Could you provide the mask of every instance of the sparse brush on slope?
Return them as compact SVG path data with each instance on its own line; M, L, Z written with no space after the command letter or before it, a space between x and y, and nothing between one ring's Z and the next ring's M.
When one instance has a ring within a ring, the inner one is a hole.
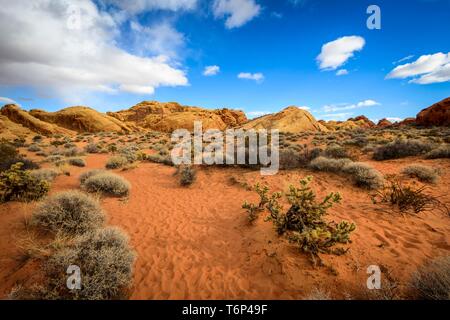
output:
M445 145L434 149L427 153L425 156L426 159L433 159L446 158L450 158L450 145Z
M418 140L397 140L386 145L379 147L375 150L373 155L373 159L380 161L385 160L402 158L412 156L416 156L424 154L428 152L433 149L434 145L429 143Z
M402 171L402 173L411 177L415 177L419 179L420 181L425 182L432 183L436 183L439 178L439 176L438 171L431 167L426 166L422 165L412 165L405 167Z

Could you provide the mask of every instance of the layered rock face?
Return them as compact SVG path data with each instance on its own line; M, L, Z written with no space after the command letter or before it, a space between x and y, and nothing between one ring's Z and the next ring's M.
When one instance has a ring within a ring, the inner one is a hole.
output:
M449 97L423 110L417 115L416 120L416 124L422 126L450 126L450 97Z
M195 121L201 121L204 129L216 129L223 130L227 128L237 126L247 121L245 114L241 111L227 109L209 110L197 107L183 106L175 102L162 103L155 101L145 101L136 105L129 109L116 112L109 112L108 115L117 119L127 124L131 124L148 129L165 132L171 132L177 129L182 129L193 130Z
M377 125L377 127L387 127L392 125L392 122L391 122L385 118L381 120L380 120Z
M69 134L74 133L71 131L66 129L39 119L35 117L26 111L22 110L19 106L13 104L9 104L2 107L0 113L11 121L24 127L36 133L47 135L58 133Z
M320 123L307 111L294 106L290 106L278 113L266 115L248 122L241 127L244 129L277 129L281 132L285 132L296 133L304 131L329 131L326 127Z
M56 112L48 112L41 110L31 110L29 114L36 118L49 123L54 124L67 129L78 132L89 132L93 133L98 132L131 132L132 129L120 121L113 117L101 113L88 107L79 106L66 108Z

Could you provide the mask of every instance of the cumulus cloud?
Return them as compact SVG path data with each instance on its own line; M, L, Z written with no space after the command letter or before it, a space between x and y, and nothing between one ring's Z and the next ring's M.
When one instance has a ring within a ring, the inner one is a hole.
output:
M389 117L385 119L387 119L387 120L394 123L395 122L400 122L404 120L403 118L395 117Z
M389 73L386 77L388 79L400 79L413 78L408 82L412 83L423 84L441 83L450 81L450 53L447 54L439 52L439 53L427 55L423 55L413 62L398 66Z
M17 85L37 88L44 92L53 91L67 100L92 91L113 93L119 91L152 94L155 88L162 86L182 86L188 83L185 72L172 65L169 57L161 56L146 57L132 54L119 47L116 40L120 35L120 24L107 12L99 10L92 0L68 1L37 0L33 1L5 1L0 8L0 71L0 85ZM155 45L155 52L159 47Z
M354 114L352 113L333 113L329 114L325 114L320 116L322 118L324 118L328 120L345 120L352 116Z
M350 110L368 107L377 106L381 104L377 102L377 101L369 99L367 100L361 101L357 103L353 104L339 104L325 105L322 109L326 112L335 112L339 111Z
M338 76L348 75L349 71L348 73L348 70L344 69L341 69L337 71L336 74Z
M213 4L213 13L216 18L222 18L226 17L225 26L229 29L240 27L250 21L257 16L258 16L261 10L261 6L256 3L255 0L215 0Z
M401 59L392 63L395 65L400 63L411 59L414 58L414 55L409 55L405 57Z
M132 14L135 14L153 10L168 10L173 11L190 10L194 9L197 5L197 0L103 0L104 3L113 5Z
M241 79L253 80L257 82L262 82L264 79L264 75L261 73L249 73L243 72L238 74L238 78Z
M211 65L213 66L209 66L205 67L203 74L205 76L212 76L217 75L220 71L220 67L216 65Z
M11 104L15 104L19 105L15 100L5 97L0 97L0 105Z
M362 50L365 44L364 38L357 36L346 36L325 44L322 47L321 54L316 58L318 62L321 70L335 70L346 63L352 56L353 58L355 52Z

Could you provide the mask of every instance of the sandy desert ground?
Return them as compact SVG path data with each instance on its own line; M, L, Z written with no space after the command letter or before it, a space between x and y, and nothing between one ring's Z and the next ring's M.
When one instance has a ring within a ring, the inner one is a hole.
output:
M101 197L101 204L107 214L107 224L120 227L129 235L131 246L137 253L130 295L130 299L305 299L315 292L320 292L334 299L370 299L411 298L409 283L412 274L418 267L436 257L448 255L450 250L450 221L446 212L437 209L417 214L403 214L386 204L372 204L369 191L355 186L345 176L302 168L282 171L274 176L262 177L258 171L233 167L198 167L196 181L189 187L179 186L174 167L143 161L127 170L117 169L113 171L131 182L131 192L127 198ZM267 213L262 213L254 223L250 224L241 206L245 200L256 202L258 197L249 187L258 182L268 185L272 191L281 191L308 175L315 177L311 186L320 198L333 191L341 192L343 202L330 209L327 219L352 221L357 225L348 252L343 256L322 255L325 266L313 266L308 255L299 251L297 247L275 233L271 223L263 221ZM0 297L5 298L18 283L26 287L40 280L40 260L23 254L32 231L27 223L37 203L8 202L0 205ZM437 183L427 185L427 193L437 197L445 204L450 204L450 162L446 159L425 160L421 157L411 157L395 160L375 161L363 153L359 159L385 175L394 174L401 176L401 169L412 163L423 164L438 169L442 175ZM52 184L50 194L80 188L78 178L81 173L94 169L103 169L111 154L86 154L86 167L69 166L70 176L59 175ZM367 269L369 265L379 265L382 271L383 290L375 292L366 289ZM27 158L40 162L42 158L24 148L19 149ZM402 178L416 184L422 184L409 178ZM80 149L87 142L76 142ZM147 154L155 153L150 149L143 149ZM53 167L47 161L42 167Z

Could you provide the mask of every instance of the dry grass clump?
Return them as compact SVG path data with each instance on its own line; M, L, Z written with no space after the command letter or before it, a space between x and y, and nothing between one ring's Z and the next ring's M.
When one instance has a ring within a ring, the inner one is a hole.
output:
M112 173L105 172L96 174L86 179L82 184L82 188L88 192L97 192L102 193L107 195L118 196L126 196L129 194L131 187L130 183L127 180L120 176Z
M179 175L179 182L181 186L188 186L193 184L196 178L196 170L191 166L186 165L182 165L182 166L177 167L176 175Z
M101 149L99 148L98 144L94 143L90 142L92 143L88 143L85 147L85 151L88 153L100 153Z
M422 182L432 183L436 183L438 181L439 177L438 171L431 167L430 167L423 165L412 165L405 167L402 171L402 173L408 175L408 176L417 178Z
M372 200L375 205L378 202L387 203L398 208L401 213L411 210L417 214L421 212L437 209L442 209L446 214L450 214L448 208L435 197L425 193L426 187L424 186L420 187L416 187L404 185L399 181L395 179L389 179L387 184L386 184L372 195Z
M82 173L79 177L80 184L82 184L89 178L95 175L102 173L106 173L106 171L102 169L94 169Z
M332 159L321 156L310 162L309 167L314 170L319 171L329 172L333 172L337 173L342 171L343 167L352 162L351 160L347 159Z
M417 293L420 299L429 300L450 300L450 256L446 256L444 257L436 258L429 263L419 268L412 276L411 285Z
M450 158L450 146L448 145L443 145L445 146L441 146L432 150L425 155L425 158L430 159L449 158Z
M378 147L374 152L373 159L380 161L385 160L403 158L405 157L421 155L428 152L433 149L433 144L428 143L417 140L397 140L386 145Z
M107 160L107 162L105 166L108 169L116 169L121 168L128 164L128 159L122 156L113 156Z
M69 158L65 160L71 165L79 167L85 167L86 165L86 163L84 159L78 158Z
M383 185L384 180L382 174L365 163L357 162L347 164L342 168L343 172L350 175L357 186L369 189L374 189L378 188Z
M59 174L60 173L56 170L49 168L43 168L45 169L40 169L31 171L30 174L33 177L39 180L46 180L44 181L52 182Z
M30 224L55 233L62 232L71 235L79 235L93 230L102 226L105 220L105 215L98 202L91 197L81 192L74 190L62 192L48 198L42 203L38 207L32 216Z
M304 299L304 300L313 301L321 301L332 300L330 293L321 289L315 288L314 288L311 293L307 295Z
M37 152L41 151L41 149L38 145L34 144L33 144L29 146L27 150L31 152Z
M312 170L339 173L349 175L357 186L370 189L375 189L380 187L383 183L383 178L380 172L374 169L368 165L364 163L357 162L353 162L348 159L332 159L324 157L319 157L310 162L309 166Z
M47 294L51 298L59 298L81 300L93 300L122 299L126 298L132 280L133 264L135 260L135 254L129 246L127 237L120 229L109 227L110 228L101 229L90 232L76 239L73 245L54 254L45 264L45 272L51 280ZM66 270L71 265L79 266L82 272L81 290L71 290L67 289L66 282L67 277Z

